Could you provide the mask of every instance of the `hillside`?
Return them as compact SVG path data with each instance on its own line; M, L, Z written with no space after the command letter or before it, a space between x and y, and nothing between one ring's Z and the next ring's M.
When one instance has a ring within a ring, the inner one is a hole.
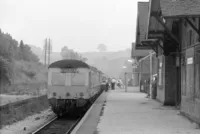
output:
M39 63L30 62L22 61L14 61L13 73L12 85L11 85L8 87L6 92L12 94L16 94L20 95L25 94L35 94L39 91L43 91L41 90L45 89L47 80L47 70L44 66Z
M0 94L4 93L25 94L31 93L32 94L37 93L41 88L41 90L45 88L47 80L47 69L38 61L40 60L31 49L31 47L27 44L22 41L22 40L18 42L17 40L13 39L11 35L7 33L2 32L0 28L0 82ZM35 48L34 52L35 51L39 52L41 53L38 48Z

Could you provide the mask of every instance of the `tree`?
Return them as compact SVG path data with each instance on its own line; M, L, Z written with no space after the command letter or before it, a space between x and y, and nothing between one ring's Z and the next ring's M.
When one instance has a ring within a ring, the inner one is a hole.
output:
M23 51L24 47L24 44L22 40L20 42L20 46L19 46L21 51Z
M27 61L38 62L39 62L39 58L32 52L30 46L28 45L24 45L23 48L23 60Z
M20 60L24 60L24 44L22 40L20 41L19 50L19 58Z
M106 45L102 44L99 44L97 48L100 52L108 51L107 50L107 49Z
M12 73L12 68L10 62L7 62L9 61L0 56L0 80L4 80L8 82L9 83L11 83L12 74L13 72Z
M62 58L66 58L67 56L67 52L68 54L69 50L67 46L64 46L61 50L61 54Z
M82 58L82 61L85 62L89 59L86 58Z

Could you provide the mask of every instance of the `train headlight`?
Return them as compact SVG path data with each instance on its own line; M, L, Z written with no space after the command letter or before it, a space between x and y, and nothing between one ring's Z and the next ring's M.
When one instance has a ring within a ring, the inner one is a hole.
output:
M55 91L53 94L54 98L56 95Z
M83 94L85 93L81 92L79 93L80 97L83 97L85 95Z
M69 97L70 95L69 91L68 93L67 91L66 96Z

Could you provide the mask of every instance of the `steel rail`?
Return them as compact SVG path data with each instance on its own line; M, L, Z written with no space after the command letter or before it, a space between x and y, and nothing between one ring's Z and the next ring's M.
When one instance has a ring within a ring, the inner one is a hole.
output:
M48 122L46 123L42 126L30 134L35 134L42 130L44 128L48 125L54 121L59 117L56 116Z
M83 116L78 119L77 120L70 128L65 134L70 134L79 122L82 118Z

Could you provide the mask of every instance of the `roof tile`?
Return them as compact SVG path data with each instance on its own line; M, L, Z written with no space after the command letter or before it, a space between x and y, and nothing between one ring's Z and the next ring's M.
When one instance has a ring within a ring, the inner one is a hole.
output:
M146 39L147 28L148 14L149 8L148 10L149 4L149 2L138 2L138 21L139 25L138 23L139 29L139 41L141 41ZM139 43L141 42L137 42Z
M173 17L174 15L174 17L189 16L187 15L194 16L200 16L200 0L160 0L161 9L162 11L162 15L165 17Z

